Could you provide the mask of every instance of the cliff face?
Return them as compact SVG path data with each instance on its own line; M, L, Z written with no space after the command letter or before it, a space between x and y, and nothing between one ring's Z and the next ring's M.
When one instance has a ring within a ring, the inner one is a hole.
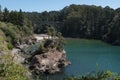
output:
M41 49L36 49L35 51L34 47L35 49L35 45L42 44L42 42L39 43L31 40L32 42L29 44L28 45L29 41L26 43L21 44L17 46L17 49L13 49L12 51L13 55L16 54L15 59L17 61L26 65L26 67L27 67L33 72L31 73L40 74L53 74L59 72L60 72L62 67L65 67L71 63L68 60L67 62L66 53L63 49L63 51L60 51L55 48L51 48L44 52L44 50L42 53Z
M38 54L32 57L31 56L30 63L30 69L32 69L34 73L35 72L37 74L45 73L46 74L52 74L57 72L61 72L60 71L61 68L66 66L70 64L70 62L66 60L66 55L65 51L61 52L58 51L53 49L54 50L51 50L43 54Z
M70 64L69 60L68 62L66 58L66 54L65 52L61 46L62 44L61 40L63 39L59 38L55 38L56 36L51 39L41 39L41 36L39 35L35 35L36 41L35 45L38 45L38 49L35 50L34 47L31 49L34 49L34 52L30 50L28 50L28 53L29 57L25 59L25 61L30 69L31 69L33 73L38 74L53 74L57 72L58 72L62 71L60 69L63 67L65 67ZM41 42L36 42L39 41ZM40 39L42 40L39 40Z

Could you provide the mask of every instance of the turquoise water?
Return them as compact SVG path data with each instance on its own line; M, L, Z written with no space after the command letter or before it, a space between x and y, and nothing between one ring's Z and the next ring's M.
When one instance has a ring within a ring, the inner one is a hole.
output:
M49 75L48 78L51 80L62 80L63 77L65 77L65 75L73 75L78 76L82 74L85 74L89 72L96 71L96 69L102 70L106 70L108 69L114 72L116 72L120 73L120 46L114 46L110 45L98 40L93 40L77 39L67 39L65 49L67 53L67 57L69 61L71 61L72 64L64 69L63 69L62 73L57 74L53 75ZM98 67L96 66L97 64L98 66Z
M84 74L89 72L94 71L98 68L100 70L104 70L108 69L114 72L116 72L120 73L120 46L113 46L105 43L101 41L96 40L92 40L78 39L67 39L67 43L65 47L65 49L67 53L67 57L71 62L72 64L68 67L65 69L65 73L68 75L77 75ZM98 67L96 66L97 64L98 66Z

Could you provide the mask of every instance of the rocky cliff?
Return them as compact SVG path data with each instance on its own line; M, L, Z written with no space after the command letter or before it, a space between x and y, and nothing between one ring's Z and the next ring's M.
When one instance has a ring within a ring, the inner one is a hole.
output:
M66 53L63 49L63 51L59 51L59 50L52 48L54 49L50 49L46 52L42 52L42 54L40 50L36 51L32 51L31 49L36 50L34 49L33 48L35 47L33 46L38 45L38 41L36 44L35 42L34 40L33 42L30 43L32 44L27 44L28 42L27 43L23 43L19 45L17 45L17 49L13 49L12 52L12 53L15 58L15 60L23 64L31 70L32 70L31 72L39 75L40 74L53 74L59 72L60 72L62 67L65 67L70 64L69 60L68 62L66 58ZM30 48L29 49L31 50L26 51L26 49ZM33 47L32 49L32 45Z
M70 64L70 63L68 60L67 62L66 55L65 51L61 52L53 49L43 54L38 54L32 57L31 56L29 63L30 61L30 69L34 71L32 72L35 72L37 74L45 73L46 74L52 74L57 72L61 72L60 71L61 68L66 66Z

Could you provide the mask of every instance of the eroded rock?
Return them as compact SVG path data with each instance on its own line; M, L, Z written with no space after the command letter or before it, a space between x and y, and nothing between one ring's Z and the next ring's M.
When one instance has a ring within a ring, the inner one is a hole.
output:
M30 61L30 67L33 71L34 72L37 74L45 73L48 74L54 74L52 73L60 72L60 70L61 68L66 66L70 64L70 62L66 60L66 54L64 52L60 52L56 50L51 50L46 53L42 54L38 54L32 57Z

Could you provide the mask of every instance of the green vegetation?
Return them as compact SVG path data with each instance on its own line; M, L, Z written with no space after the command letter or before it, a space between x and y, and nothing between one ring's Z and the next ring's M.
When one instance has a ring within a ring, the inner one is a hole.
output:
M50 26L45 29L47 30L45 30L47 35L50 35L47 37L49 38L45 40L44 46L45 48L49 48L53 49L53 48L57 50L62 51L63 49L63 47L65 43L65 41L60 32L57 32L57 31L54 27Z
M59 51L63 51L63 48L65 44L65 41L60 32L57 32L54 27L50 26L48 28L47 26L44 32L44 33L48 35L48 39L44 39L44 42L43 40L39 46L38 47L38 51L37 49L36 53L43 53L47 52L52 49L58 50Z
M11 44L8 42L6 42L6 38L7 39L5 35L1 29L0 30L0 80L22 80L20 79L25 80L29 80L28 70L21 64L18 63L14 60L13 59L14 56L11 55L9 49L12 49L13 48L12 44Z
M120 80L120 76L116 73L114 73L108 70L107 70L103 72L98 71L100 72L94 73L90 73L86 75L83 75L79 77L74 77L72 76L65 79L66 80Z
M11 53L10 53L13 48L14 48L17 43L17 42L21 42L23 41L25 37L29 37L32 33L32 27L31 27L32 25L30 21L25 17L21 9L19 12L13 11L10 12L6 7L4 10L1 10L1 7L0 10L0 80L29 80L29 71L21 64L14 60L15 55L14 57Z
M11 50L15 47L10 43L9 42L7 46L9 50Z
M40 13L35 12L31 13L26 13L26 17L27 15L32 22L33 22L34 30L35 33L43 33L43 30L46 25L51 25L53 26L59 31L64 35L62 36L69 37L86 38L93 39L97 39L105 41L109 43L120 45L120 36L119 38L120 32L120 13L120 8L114 10L108 6L104 7L91 5L92 6L86 5L77 5L73 4L71 5L66 7L59 11L53 11L47 12L47 11Z
M21 34L24 35L31 35L32 34L32 30L33 30L31 21L24 15L24 11L23 13L21 9L20 8L19 12L15 11L10 11L6 8L2 9L4 10L0 10L0 21L2 22L6 22L7 27L8 31L8 33L7 32L6 30L3 31L6 31L6 35L7 34L11 34L11 36L9 37L13 37L15 35L12 35L13 33L14 34L12 30L22 31L21 32ZM4 25L5 24L1 25L3 28L4 30Z
M4 51L8 51L7 44L7 42L5 40L5 36L2 30L0 30L0 52Z
M15 11L10 11L6 8L5 7L2 11L0 7L0 80L29 80L28 70L21 64L12 59L15 57L10 54L10 50L12 50L17 42L22 42L23 39L31 35L33 30L34 30L35 33L45 33L49 35L49 38L44 41L44 43L39 46L39 52L42 53L47 51L50 49L55 49L61 51L63 50L63 45L65 44L64 39L62 35L66 37L77 37L81 38L98 39L103 40L110 43L120 45L120 10L119 8L115 10L107 6L104 8L95 6L81 5L77 5L71 4L73 5L68 6L63 9L59 11L52 11L48 12L46 11L41 13L37 13L33 12L34 13L26 13L21 11L23 10ZM102 72L90 73L90 74L79 76L81 77L69 77L64 80L120 80L120 76L116 73L112 73L112 72L108 70L104 72ZM50 27L53 26L55 27Z
M10 54L6 54L6 55L0 57L0 61L3 61L5 63L0 63L0 79L5 80L29 80L28 70L21 64L18 63L14 61L12 56Z
M13 45L14 46L16 42L22 40L24 37L29 35L33 33L28 32L26 33L27 30L29 30L29 28L26 29L22 28L21 27L21 26L14 25L10 23L6 23L0 22L0 30L2 30L3 31L6 38L6 40L9 44L9 47L11 45L12 46Z

